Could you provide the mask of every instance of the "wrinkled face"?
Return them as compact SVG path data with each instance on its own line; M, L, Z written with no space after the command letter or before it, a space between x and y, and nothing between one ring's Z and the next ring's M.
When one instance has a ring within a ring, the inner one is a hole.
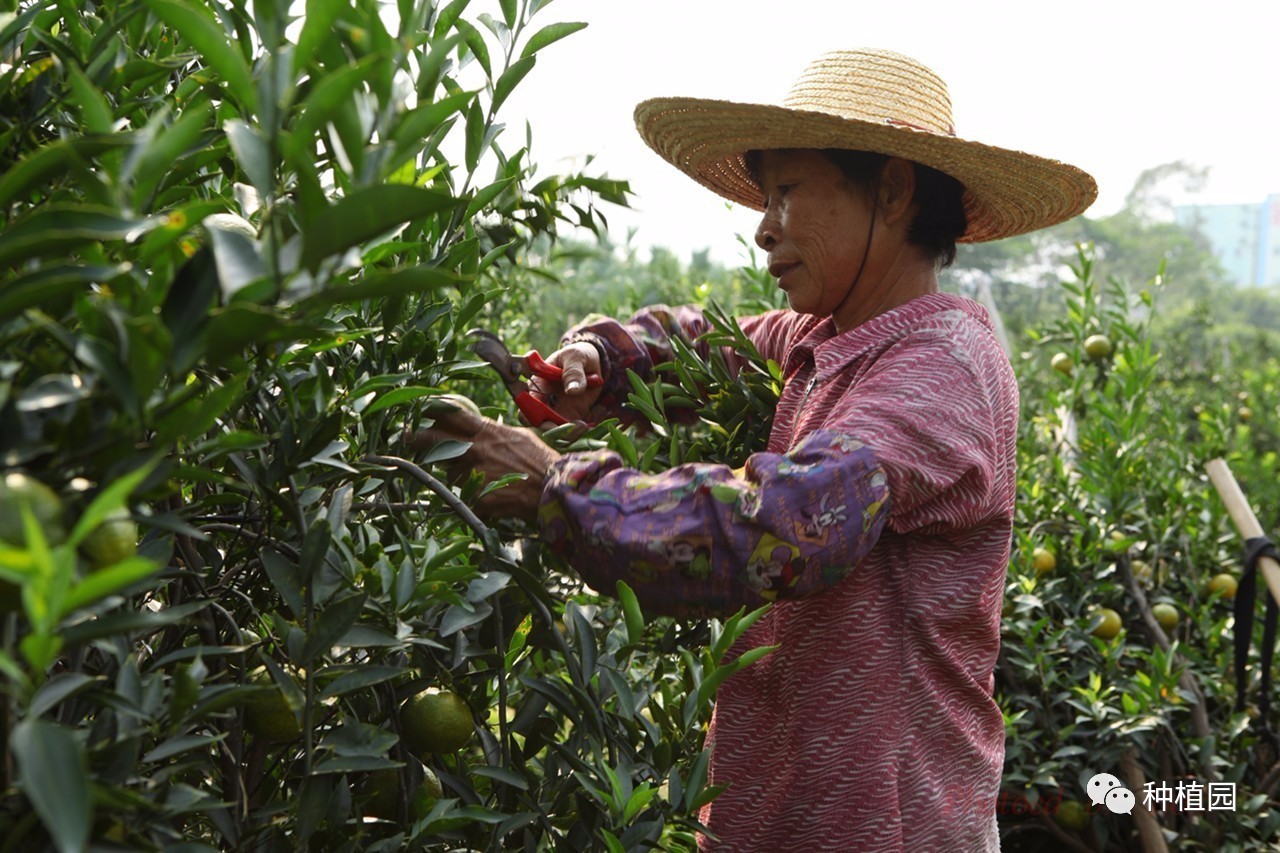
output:
M760 179L767 206L756 233L756 243L768 253L768 268L786 294L792 310L802 313L828 317L844 302L863 262L873 208L870 196L846 178L840 168L814 149L763 151L760 158Z

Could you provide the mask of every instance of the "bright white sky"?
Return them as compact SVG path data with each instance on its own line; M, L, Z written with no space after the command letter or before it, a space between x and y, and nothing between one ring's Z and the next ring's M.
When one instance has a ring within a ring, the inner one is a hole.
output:
M728 264L743 260L735 235L754 233L756 213L727 204L665 163L638 138L632 119L634 105L647 97L681 95L779 103L805 64L827 50L865 46L892 49L916 57L939 73L950 88L958 136L1071 162L1096 176L1101 194L1090 215L1114 213L1143 169L1180 159L1211 168L1209 185L1198 196L1176 199L1210 203L1257 203L1280 190L1280 75L1277 70L1280 5L1276 0L1162 0L1071 0L1059 3L935 0L772 0L555 0L534 18L534 28L555 21L588 21L589 27L550 47L501 112L507 123L504 149L519 146L526 116L534 129L533 158L544 175L594 153L593 169L632 182L634 213L606 205L612 231L620 243L629 227L637 228L636 244L668 246L687 260L692 250L711 246L714 258Z

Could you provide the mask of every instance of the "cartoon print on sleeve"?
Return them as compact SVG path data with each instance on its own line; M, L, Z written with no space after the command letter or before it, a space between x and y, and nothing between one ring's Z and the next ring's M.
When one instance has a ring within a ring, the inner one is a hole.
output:
M831 529L848 522L847 506L843 504L833 507L829 507L830 495L823 495L818 510L814 512L808 508L803 508L799 511L803 519L795 523L796 534L800 542L820 546L826 546Z
M771 601L783 596L797 583L804 568L804 561L800 556L800 549L797 545L784 541L769 533L764 533L748 561L744 575L745 581L762 597Z
M702 463L683 465L658 474L645 474L626 468L619 454L602 450L566 455L556 466L544 491L540 515L543 532L552 546L595 589L606 589L625 577L644 606L668 615L724 615L746 606L814 593L848 575L877 540L891 506L886 478L871 448L838 433L818 430L786 454L755 453L741 470Z

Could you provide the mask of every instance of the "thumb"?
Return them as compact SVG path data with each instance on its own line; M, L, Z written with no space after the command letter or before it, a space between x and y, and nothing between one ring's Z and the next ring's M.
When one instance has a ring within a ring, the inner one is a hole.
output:
M577 359L572 359L564 366L562 380L565 391L570 394L580 393L586 386L586 375L584 367L581 361Z

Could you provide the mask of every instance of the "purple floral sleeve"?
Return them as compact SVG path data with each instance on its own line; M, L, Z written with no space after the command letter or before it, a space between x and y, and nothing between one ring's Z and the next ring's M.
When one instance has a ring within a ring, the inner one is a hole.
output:
M653 476L623 467L621 456L608 450L565 455L554 467L542 494L539 517L544 539L595 589L611 593L619 578L631 586L647 612L681 616L725 615L782 598L804 596L821 590L847 576L874 544L888 515L888 485L871 449L844 434L817 430L787 454L756 453L741 470L706 464L687 464Z

